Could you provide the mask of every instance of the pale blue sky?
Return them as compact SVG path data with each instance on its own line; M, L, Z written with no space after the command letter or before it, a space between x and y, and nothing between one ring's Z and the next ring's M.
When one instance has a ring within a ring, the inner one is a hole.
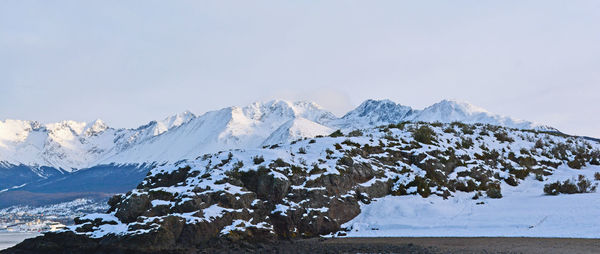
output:
M552 125L568 133L600 137L600 1L235 1L15 1L0 1L0 119L11 118L36 120L48 122L66 119L89 121L99 118L116 127L132 127L188 109L195 113L274 98L312 100L340 115L369 98L387 98L403 104L421 108L445 98L468 101L493 112Z

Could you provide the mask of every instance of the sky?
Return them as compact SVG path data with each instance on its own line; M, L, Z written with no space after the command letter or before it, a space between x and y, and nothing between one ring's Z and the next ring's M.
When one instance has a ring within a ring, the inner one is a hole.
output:
M111 126L130 128L186 110L199 114L229 106L276 99L314 101L339 116L352 109L366 99L387 99L416 108L422 108L444 99L466 101L495 113L551 125L566 133L600 137L600 1L349 1L9 1L0 1L0 119L21 119L54 122L62 120L92 121L99 118Z

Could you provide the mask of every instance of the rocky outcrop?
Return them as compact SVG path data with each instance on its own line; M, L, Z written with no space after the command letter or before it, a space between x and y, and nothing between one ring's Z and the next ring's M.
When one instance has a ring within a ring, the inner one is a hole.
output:
M519 180L531 175L542 178L560 165L572 159L584 164L597 162L600 156L598 149L582 139L541 132L508 130L500 127L483 125L403 123L354 133L346 137L325 137L301 140L267 149L227 151L203 156L193 160L154 168L137 188L123 195L116 196L109 200L110 209L107 214L93 214L75 219L76 224L64 232L54 233L30 240L7 252L73 247L77 245L92 252L185 252L208 248L221 244L263 243L281 240L307 238L325 235L343 235L344 224L361 213L361 205L388 195L436 195L447 197L458 191L473 192L479 197L486 193L491 198L501 198L500 182L518 186ZM501 138L495 137L494 133L502 133Z

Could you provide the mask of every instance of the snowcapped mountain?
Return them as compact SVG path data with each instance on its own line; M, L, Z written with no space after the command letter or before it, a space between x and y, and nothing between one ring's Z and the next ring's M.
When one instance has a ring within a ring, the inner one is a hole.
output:
M448 123L452 122L473 123L479 123L495 125L519 129L533 129L553 131L557 129L527 121L512 118L491 113L486 110L468 103L450 100L443 100L428 107L422 110L413 109L407 106L397 104L389 100L367 100L358 107L345 115L337 123L339 126L347 128L362 128L375 125L382 125L407 121L416 122L420 121L425 122L435 122Z
M109 127L100 120L88 123L69 121L47 124L32 121L10 120L0 121L0 161L5 164L52 167L67 172L103 164L130 164L170 162L193 158L203 154L227 149L252 148L286 142L301 138L328 134L337 129L350 130L406 121L484 123L522 129L538 129L555 130L548 127L493 114L481 108L462 102L444 100L422 110L413 109L387 100L367 100L355 109L340 118L314 103L308 102L291 102L280 100L274 100L269 102L255 103L242 107L235 106L213 111L197 116L188 111L146 124L135 129L117 129Z
M383 125L391 123L396 123L404 121L412 117L415 112L411 107L401 105L389 100L366 100L355 109L349 112L337 121L337 125L343 128L365 128L371 126Z
M108 154L127 150L133 146L188 122L195 117L189 111L166 118L161 121L155 121L135 129L114 129L109 127L101 120L90 122L63 121L58 123L44 124L34 121L8 120L0 122L0 160L6 164L53 167L67 172L92 166Z
M278 100L261 103L256 103L243 107L230 107L215 111L208 112L191 120L185 124L171 131L124 151L117 151L104 159L99 163L117 163L122 164L136 162L162 162L193 158L203 154L222 150L240 148L251 148L288 141L295 138L329 134L330 129L324 125L336 119L334 115L314 103L302 102L290 102Z

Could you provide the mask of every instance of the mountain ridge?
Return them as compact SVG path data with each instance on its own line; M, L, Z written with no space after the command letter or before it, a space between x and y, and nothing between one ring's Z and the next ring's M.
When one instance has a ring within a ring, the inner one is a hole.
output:
M339 118L315 103L303 101L293 102L282 100L272 100L265 102L256 102L243 107L234 106L212 111L199 115L186 111L131 129L109 127L100 119L90 122L63 121L56 123L43 124L39 122L8 119L0 122L0 161L17 165L42 166L54 167L69 172L101 164L120 163L141 163L174 161L191 158L206 153L235 148L250 148L290 141L294 139L328 134L327 131L337 129L359 129L406 121L484 123L522 129L534 129L556 130L556 129L534 123L493 114L483 109L464 102L444 100L421 110L398 104L390 100L366 100L353 110ZM181 148L172 150L173 145Z

